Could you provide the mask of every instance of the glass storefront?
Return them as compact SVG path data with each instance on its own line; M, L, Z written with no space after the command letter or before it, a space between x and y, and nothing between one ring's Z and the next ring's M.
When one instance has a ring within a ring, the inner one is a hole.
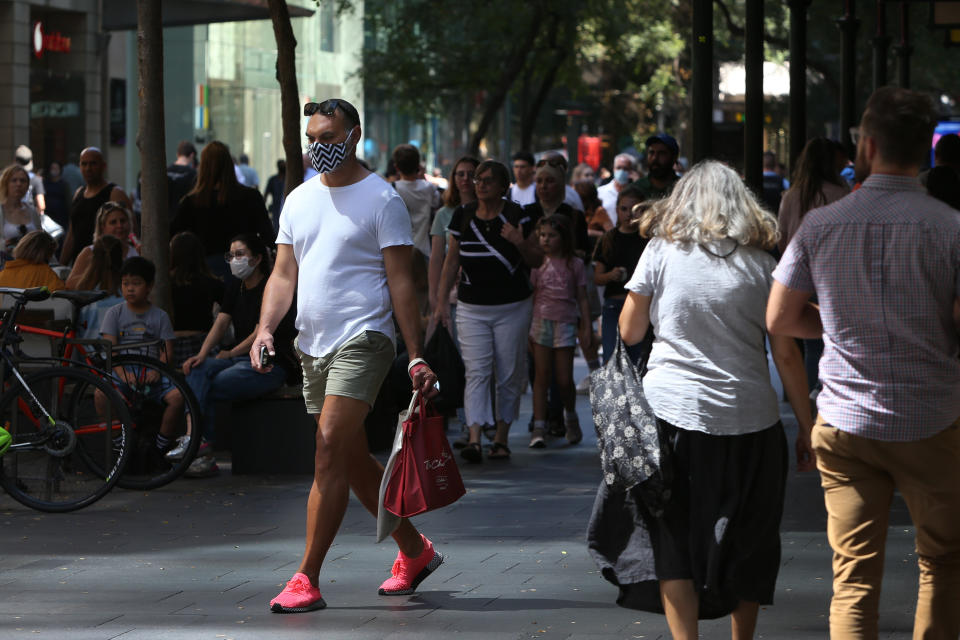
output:
M81 54L77 52L77 46L82 40L83 35L77 31L77 24L85 24L85 15L73 12L32 9L31 14L32 29L29 92L30 98L29 120L30 124L29 145L33 151L36 171L54 161L65 162L69 153L76 153L85 146L86 94L85 80Z

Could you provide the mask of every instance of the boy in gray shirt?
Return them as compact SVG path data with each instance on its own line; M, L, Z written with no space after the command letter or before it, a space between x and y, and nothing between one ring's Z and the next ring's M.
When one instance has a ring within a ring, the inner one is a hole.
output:
M104 317L100 331L103 338L116 346L162 339L161 345L151 347L145 353L166 362L173 351L174 330L168 314L151 303L149 299L155 280L155 266L147 259L137 256L126 260L121 267L121 293L125 301L108 309ZM184 401L179 391L164 380L150 393L165 404L161 425L156 437L156 446L162 453L172 446L171 438L176 434L176 422L183 413ZM158 373L154 370L147 372L147 379L138 381L138 370L134 367L114 367L114 374L124 387L136 387L145 383L159 382L150 378Z

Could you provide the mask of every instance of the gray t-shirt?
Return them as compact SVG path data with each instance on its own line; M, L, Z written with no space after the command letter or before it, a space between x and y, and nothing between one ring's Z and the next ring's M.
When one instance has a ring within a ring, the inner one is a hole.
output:
M142 313L134 313L128 307L125 301L108 309L104 315L100 330L101 334L116 336L120 345L155 340L174 340L174 331L168 314L158 307L151 305L148 310ZM157 358L164 347L160 346L149 349L149 354Z
M760 249L738 246L729 240L707 246L673 243L654 237L643 252L635 272L625 288L651 298L650 317L655 333L647 374L643 381L645 393L656 415L677 427L717 435L735 435L763 430L779 421L778 402L770 381L765 349L765 309L776 264L771 256Z

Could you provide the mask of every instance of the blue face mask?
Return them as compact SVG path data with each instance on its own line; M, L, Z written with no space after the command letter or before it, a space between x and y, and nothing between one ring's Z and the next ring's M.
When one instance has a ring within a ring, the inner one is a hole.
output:
M328 173L333 171L341 166L346 156L349 142L352 136L352 131L342 143L321 143L316 141L307 146L307 151L310 156L313 168L319 173Z
M621 185L626 185L630 180L629 172L623 169L619 169L614 171L613 177L614 181Z

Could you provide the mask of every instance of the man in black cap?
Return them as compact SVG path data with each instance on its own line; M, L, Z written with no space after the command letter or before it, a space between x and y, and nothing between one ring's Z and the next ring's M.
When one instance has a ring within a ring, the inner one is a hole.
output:
M646 200L654 200L664 198L671 193L674 185L679 178L673 168L679 154L679 145L673 137L662 132L646 138L646 157L648 174L632 184L643 193Z

